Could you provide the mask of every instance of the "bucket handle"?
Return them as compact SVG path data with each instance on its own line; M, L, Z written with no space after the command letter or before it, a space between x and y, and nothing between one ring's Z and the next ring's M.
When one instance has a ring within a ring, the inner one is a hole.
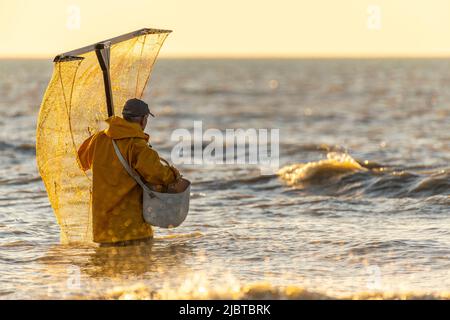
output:
M167 165L171 170L175 178L177 176L175 171L168 161L165 159L161 157L160 156L160 160L166 164L167 164Z

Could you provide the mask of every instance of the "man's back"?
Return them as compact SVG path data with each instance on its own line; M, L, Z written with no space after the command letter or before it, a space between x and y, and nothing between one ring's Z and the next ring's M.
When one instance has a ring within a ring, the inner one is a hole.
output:
M171 168L162 165L157 152L150 148L147 144L149 136L144 133L137 123L129 122L119 117L113 116L107 120L109 128L94 135L87 139L78 150L80 164L83 170L93 169L93 185L91 201L94 241L102 243L117 242L151 237L153 234L151 226L145 223L142 214L142 189L126 172L116 155L111 140L115 140L122 154L126 159L131 167L135 169L148 183L158 185L166 185L176 180Z

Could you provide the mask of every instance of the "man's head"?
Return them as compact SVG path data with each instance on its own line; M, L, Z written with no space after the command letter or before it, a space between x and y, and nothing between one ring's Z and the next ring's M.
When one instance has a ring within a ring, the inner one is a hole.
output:
M150 111L147 104L143 101L135 98L126 101L122 113L124 119L130 122L139 123L142 129L144 130L147 124L148 117L149 115L154 116Z

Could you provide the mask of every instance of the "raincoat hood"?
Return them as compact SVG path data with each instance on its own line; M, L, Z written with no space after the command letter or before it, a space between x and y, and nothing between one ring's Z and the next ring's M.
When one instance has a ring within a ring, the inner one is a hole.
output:
M109 137L113 139L136 138L140 138L144 139L148 141L150 136L144 132L139 124L127 121L120 117L116 116L113 116L105 120L110 126L105 130L105 134Z

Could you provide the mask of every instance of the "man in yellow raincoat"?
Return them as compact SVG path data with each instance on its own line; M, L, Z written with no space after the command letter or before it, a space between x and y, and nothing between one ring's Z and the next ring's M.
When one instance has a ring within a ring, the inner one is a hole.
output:
M142 189L130 175L125 171L114 150L112 139L116 141L121 153L125 158L130 166L149 184L166 186L176 181L181 176L175 168L162 165L158 153L148 145L149 136L144 131L149 115L154 116L150 111L146 103L138 99L131 99L126 102L122 113L123 117L113 116L107 119L108 128L95 134L84 141L78 151L79 162L84 171L92 168L93 180L93 186L91 198L91 203L93 226L93 241L100 243L114 243L139 239L151 238L153 234L151 226L144 221L142 211Z

